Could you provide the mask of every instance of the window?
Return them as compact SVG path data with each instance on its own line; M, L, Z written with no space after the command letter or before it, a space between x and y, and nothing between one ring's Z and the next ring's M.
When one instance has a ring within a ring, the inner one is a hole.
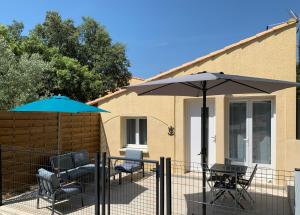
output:
M129 118L125 119L125 127L126 125L125 133L126 135L125 140L126 146L133 147L140 147L142 148L147 146L147 119L145 118Z

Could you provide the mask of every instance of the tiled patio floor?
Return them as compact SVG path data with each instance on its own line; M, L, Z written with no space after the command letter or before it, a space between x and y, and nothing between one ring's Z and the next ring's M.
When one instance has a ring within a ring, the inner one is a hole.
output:
M155 175L149 175L143 178L138 175L132 184L127 178L120 186L116 181L111 184L111 214L122 215L148 214L150 215L155 214L156 209L155 205L156 197ZM244 214L267 215L282 214L291 215L287 198L287 193L285 187L279 187L271 189L264 185L257 185L251 188L251 194L255 201L254 208L251 208L247 202L243 202L247 210L241 210L237 209L229 195L218 202L219 206L207 206L208 214L222 214L226 215L237 214ZM191 178L189 174L184 175L172 178L173 192L172 196L173 214L201 214L201 198L202 194L201 183L201 179L195 177ZM27 193L22 195L27 197L27 200L19 200L17 199L8 201L4 206L0 207L0 214L5 214L9 215L16 214L50 214L49 204L41 200L41 208L36 210L36 200L33 194ZM92 183L86 187L84 197L84 208L80 207L80 199L76 197L70 201L66 202L57 203L55 208L57 214L94 214L94 188ZM206 196L211 197L209 190ZM187 182L186 186L182 185ZM185 180L187 176L189 179Z

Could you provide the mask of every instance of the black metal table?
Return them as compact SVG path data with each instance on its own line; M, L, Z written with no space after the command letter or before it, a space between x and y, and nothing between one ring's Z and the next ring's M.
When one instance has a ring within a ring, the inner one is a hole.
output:
M239 165L230 165L215 163L210 169L211 171L223 173L235 173L239 176L241 176L245 175L247 170L247 166Z
M215 198L211 201L211 205L213 203L227 192L230 194L230 195L237 203L242 209L244 209L243 205L239 202L231 192L232 190L236 189L236 182L237 180L245 175L247 171L247 166L239 165L232 165L215 163L210 169L211 174L215 176L210 176L212 182L215 184L211 187L214 188L218 188L221 190L217 193L216 198Z

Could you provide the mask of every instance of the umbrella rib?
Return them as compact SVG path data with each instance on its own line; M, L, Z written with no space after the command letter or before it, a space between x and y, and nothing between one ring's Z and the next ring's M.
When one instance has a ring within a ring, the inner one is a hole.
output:
M143 92L138 94L140 97L140 95L144 95L150 92L155 91L159 89L163 88L170 85L175 84L173 83L168 83L170 84L166 84L156 88Z
M212 86L207 89L208 90L210 90L214 88L223 84L224 84L229 81L228 79L218 84Z
M270 94L271 93L264 90L254 87L250 85L239 82L231 79L227 79L235 83L248 87L256 90L264 93Z
M179 83L187 86L190 87L200 90L204 90L202 88L192 83L188 82L184 83L186 82L179 82Z

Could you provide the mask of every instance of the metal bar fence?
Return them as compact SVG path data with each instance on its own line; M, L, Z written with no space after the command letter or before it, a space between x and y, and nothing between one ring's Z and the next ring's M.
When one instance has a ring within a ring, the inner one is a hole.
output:
M0 207L0 214L9 211L34 214L51 214L53 209L50 199L40 191L45 187L37 182L37 175L42 169L57 177L59 181L60 199L54 203L55 213L64 214L68 213L85 214L162 214L166 211L166 215L175 214L202 214L202 205L206 204L207 214L256 214L260 215L279 214L288 215L292 214L293 203L289 199L289 191L293 191L294 181L294 171L276 170L258 166L257 170L250 185L243 191L240 185L241 181L250 179L255 167L247 167L244 174L240 176L227 166L222 172L213 170L213 165L206 165L207 179L205 189L207 193L207 201L202 201L202 165L198 163L190 163L171 160L167 157L165 169L164 158L160 161L127 159L123 157L107 157L103 154L100 161L99 153L89 154L89 163L82 163L78 166L68 170L66 157L77 152L63 153L58 155L57 151L51 152L40 149L32 149L2 145L0 149L0 173L1 177L3 206ZM142 168L136 168L133 173L116 171L115 167L125 163L138 164L137 166ZM65 160L59 165L61 169L56 169L50 161L54 156ZM77 191L71 195L64 193L63 187L70 189L69 185ZM219 175L228 180L231 187L225 186ZM218 181L222 181L224 188L217 185ZM88 169L82 172L84 165ZM244 197L240 194L242 190Z
M94 180L95 188L95 215L100 215L100 183L99 185L100 176L99 172L100 170L96 167L100 166L100 156L98 151L95 155L95 182Z
M51 152L40 149L32 149L17 147L6 146L2 145L2 157L1 161L3 190L2 190L3 206L0 207L0 213L11 213L20 214L24 213L33 214L51 214L55 213L62 214L70 213L87 214L95 214L94 204L95 206L94 183L95 166L94 161L90 160L94 155L90 154L89 163L79 167L72 166L71 169L66 170L67 166L60 165L61 169L57 169L51 164L50 160L55 157L68 155L72 154L65 152L59 155L55 152ZM85 165L88 171L83 171ZM66 160L62 163L67 164Z
M151 215L159 213L159 175L160 166L158 161L150 160L131 159L123 157L107 157L107 163L108 171L110 175L107 185L108 207L109 214L147 214ZM134 167L133 171L119 171L122 167L131 166L132 163Z

